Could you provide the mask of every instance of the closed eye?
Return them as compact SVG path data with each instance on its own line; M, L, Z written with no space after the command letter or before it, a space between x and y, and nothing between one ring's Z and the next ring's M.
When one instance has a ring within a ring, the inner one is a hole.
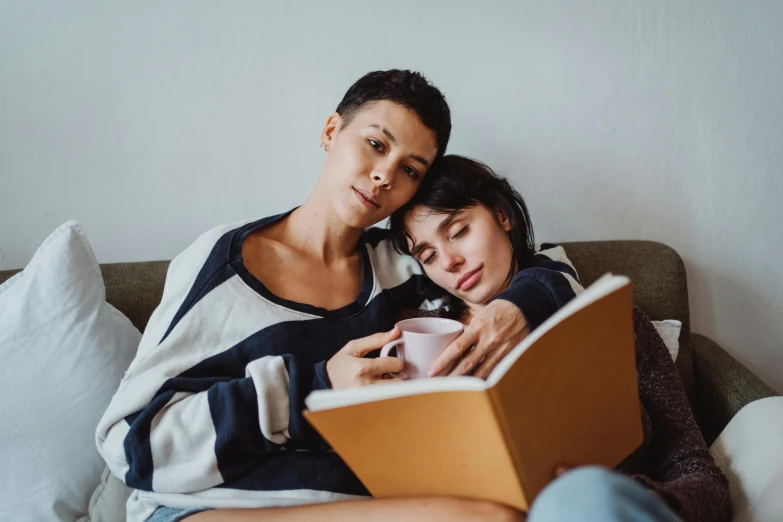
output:
M434 251L432 254L428 256L423 260L420 262L424 265L426 265L431 262L431 260L435 257L436 253Z
M460 237L466 233L468 229L468 225L466 225L461 229L453 236L452 235L452 239L455 239Z

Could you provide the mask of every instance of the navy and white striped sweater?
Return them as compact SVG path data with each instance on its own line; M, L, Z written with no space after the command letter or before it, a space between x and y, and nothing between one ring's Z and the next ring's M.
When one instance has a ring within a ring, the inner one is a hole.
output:
M362 288L355 302L333 311L282 299L269 292L241 263L242 244L247 235L289 213L256 221L225 225L209 231L173 260L168 270L162 301L149 320L136 356L98 426L96 436L98 448L113 473L135 490L128 503L128 521L143 522L157 507L264 507L306 504L366 497L367 490L303 417L304 399L312 391L330 387L325 363L349 341L391 329L402 309L431 306L423 297L428 282L419 264L411 257L395 253L384 229L367 229L358 246L362 254ZM548 245L535 256L535 264L516 275L511 288L500 296L518 305L533 329L581 290L576 274L560 247Z

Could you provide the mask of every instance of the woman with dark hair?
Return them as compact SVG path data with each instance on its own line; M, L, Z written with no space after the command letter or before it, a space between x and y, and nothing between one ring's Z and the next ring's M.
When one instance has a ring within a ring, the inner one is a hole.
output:
M451 375L470 374L484 378L505 354L504 348L471 347L472 332L483 311L501 297L518 305L531 331L563 305L566 300L580 290L576 273L568 263L562 248L554 245L535 246L531 220L523 199L509 183L482 163L451 154L440 159L432 168L414 198L392 215L389 223L395 248L416 258L429 278L438 286L431 297L440 298L441 307L433 311L408 311L405 315L429 315L453 317L465 323L465 333L444 352L429 373L436 375L453 360L462 359ZM612 471L588 466L570 469L567 465L552 471L556 479L538 496L529 513L528 521L685 521L722 522L732 518L727 480L713 462L691 411L667 348L644 313L634 308L637 371L644 438L643 444Z
M413 198L390 216L389 226L393 243L396 249L417 259L432 282L431 297L442 305L440 313L461 320L466 326L464 334L448 347L431 371L434 376L456 358L463 358L450 375L463 375L473 370L476 376L486 377L495 365L515 345L475 343L483 326L472 320L499 299L513 302L523 314L530 332L582 290L577 274L561 247L549 244L535 245L532 223L523 198L508 182L482 163L456 155L447 155L437 161Z

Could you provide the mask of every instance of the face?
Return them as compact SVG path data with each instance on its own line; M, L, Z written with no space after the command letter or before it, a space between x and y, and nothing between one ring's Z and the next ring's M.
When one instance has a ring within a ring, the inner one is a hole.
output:
M348 225L355 228L365 228L383 220L412 198L437 153L437 145L435 133L421 122L415 112L388 101L380 101L363 106L347 125L343 125L339 114L332 114L322 134L322 140L328 151L323 175L330 202L335 212Z
M428 208L416 207L405 216L405 227L412 239L407 240L410 252L422 265L428 277L438 285L468 304L483 305L506 288L513 255L511 242L507 234L511 224L503 213L496 213L480 204L474 207L464 209L454 215L432 213Z

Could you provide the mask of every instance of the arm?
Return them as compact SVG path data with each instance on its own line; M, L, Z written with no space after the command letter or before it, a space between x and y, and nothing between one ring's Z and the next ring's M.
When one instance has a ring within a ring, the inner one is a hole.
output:
M514 276L508 289L492 300L502 299L513 303L520 311L531 332L574 297L583 290L574 267L565 255L562 247L551 245L542 245L541 249L536 253L531 266L522 269Z
M651 466L649 475L631 475L634 479L655 491L687 521L723 522L731 519L731 506L727 480L714 463L693 416L671 358L665 346L647 317L640 310L634 309L634 316L640 398L650 417L652 428L652 438L649 450Z
M134 382L149 376L135 375L129 378L114 400L101 423L98 446L112 471L128 485L137 489L170 493L187 493L213 487L241 476L262 463L266 454L278 451L284 447L296 448L325 449L323 441L302 418L305 397L310 391L327 387L323 363L312 365L300 364L291 356L275 356L258 359L247 366L245 378L208 377L191 379L179 376L167 379L155 397L138 412L122 417L119 406L134 396Z
M227 482L263 462L264 456L285 446L302 447L324 447L325 443L302 418L304 398L311 390L329 387L325 361L315 364L300 361L292 355L271 355L241 360L230 357L230 347L244 339L257 326L228 327L231 308L225 300L211 301L202 295L214 296L225 290L213 284L222 277L228 282L227 266L213 262L227 231L204 236L174 260L169 269L162 301L150 319L137 354L97 428L96 436L98 449L115 475L135 489L177 493L199 491ZM199 288L199 281L207 281L212 287ZM232 293L224 296L231 302Z

